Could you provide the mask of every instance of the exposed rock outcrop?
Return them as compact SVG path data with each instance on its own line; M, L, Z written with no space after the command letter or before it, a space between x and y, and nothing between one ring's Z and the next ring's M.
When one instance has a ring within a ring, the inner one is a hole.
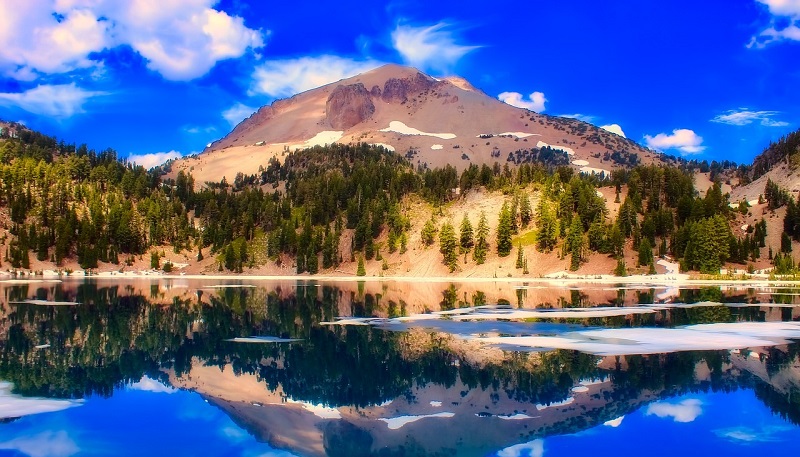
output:
M335 88L330 95L326 103L326 118L331 127L337 130L346 130L370 118L375 111L375 107L371 99L371 95L361 83L349 85L341 85Z

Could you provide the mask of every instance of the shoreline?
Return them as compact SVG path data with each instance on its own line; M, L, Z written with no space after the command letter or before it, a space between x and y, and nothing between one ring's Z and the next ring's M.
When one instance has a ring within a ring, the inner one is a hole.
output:
M800 280L786 279L753 278L741 279L692 279L686 274L635 275L622 277L607 275L581 275L556 273L543 277L527 277L521 276L499 277L449 276L418 277L414 276L364 276L319 274L315 275L297 275L201 274L166 274L149 270L123 273L113 272L103 272L92 274L86 274L82 271L75 271L69 274L51 270L38 273L18 271L16 275L7 271L0 272L0 283L8 284L17 282L22 283L57 280L143 280L178 279L204 280L300 281L337 282L396 282L419 283L518 283L523 286L530 285L568 286L575 284L632 285L669 287L684 286L709 286L728 285L760 287L785 285L792 287L800 287Z

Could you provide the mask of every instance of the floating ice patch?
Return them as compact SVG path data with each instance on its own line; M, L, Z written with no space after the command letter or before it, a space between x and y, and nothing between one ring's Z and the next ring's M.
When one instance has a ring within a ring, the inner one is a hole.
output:
M241 343L284 343L301 341L301 339L290 339L267 336L254 336L250 337L237 337L225 340L225 341Z
M380 418L379 420L387 423L389 429L393 430L397 430L410 423L412 423L425 418L450 418L454 416L454 413L448 412L443 412L427 415L401 416L394 418Z
M53 301L34 299L19 301L10 302L10 304L26 304L42 306L69 306L80 305L80 303L72 301Z
M540 411L548 408L555 407L565 406L570 404L574 402L574 398L573 397L569 397L563 401L550 403L546 405L542 404L538 404L536 405L536 409Z
M318 133L313 137L300 144L289 146L293 149L301 149L310 148L316 146L323 146L327 144L332 144L340 140L345 132L342 131L323 131Z
M494 310L490 311L484 310L477 310L478 312L457 315L450 317L454 320L482 320L505 319L576 319L609 317L624 316L636 314L647 314L655 312L655 309L644 307L597 307L595 308L579 308L543 310L528 310L524 309Z
M323 419L341 419L341 414L338 409L333 408L325 406L321 404L316 404L308 402L302 401L298 401L291 399L287 399L287 403L292 404L297 404L302 406L306 410L313 413L314 415Z
M387 150L393 152L395 152L395 148L392 146L388 144L384 143L371 143L371 145L375 146L382 147Z
M588 166L589 164L589 162L585 160L573 160L572 163L573 165L582 166Z
M587 353L605 356L665 353L684 351L707 350L723 350L774 346L788 343L793 339L800 339L800 322L744 322L738 323L704 324L694 325L681 328L635 328L601 329L569 332L554 336L479 337L474 339L486 344L532 350L555 349L575 350Z
M435 144L431 146L432 151L433 150L441 150L443 149L443 145L439 144Z
M14 384L0 380L0 419L18 418L29 415L59 411L81 405L83 404L83 400L68 400L34 397L24 397L11 393Z
M539 141L536 146L537 148L550 147L551 149L560 150L568 154L569 155L574 155L575 153L573 149L568 147L563 146L551 145L542 141Z
M408 126L402 122L398 121L391 121L389 127L379 130L382 132L394 132L406 135L415 135L436 137L442 139L452 139L456 138L456 135L452 133L432 133L424 132Z

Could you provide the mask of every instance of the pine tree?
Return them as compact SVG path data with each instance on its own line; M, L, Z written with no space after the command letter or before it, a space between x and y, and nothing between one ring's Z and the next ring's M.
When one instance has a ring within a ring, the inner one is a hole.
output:
M539 205L537 219L538 230L536 240L536 247L541 252L548 252L555 248L557 242L558 232L558 222L553 211L543 198Z
M481 212L476 234L476 240L473 252L473 258L478 265L484 264L489 247L487 239L489 234L489 228L485 213Z
M517 254L516 265L515 265L517 269L523 268L525 263L523 250L521 242L518 245Z
M622 277L627 276L627 271L625 262L624 258L620 257L617 262L617 266L614 270L614 275Z
M781 252L786 253L792 252L792 244L790 236L785 232L782 232L781 237Z
M473 229L471 224L465 212L461 223L460 230L460 247L462 253L467 253L471 250L474 245L474 238Z
M531 222L533 217L531 203L529 197L527 193L523 192L520 203L520 216L521 222L523 227L527 227Z
M503 204L500 212L497 230L497 252L500 257L505 257L510 254L512 246L512 229L511 212L507 202Z
M585 245L584 241L583 228L580 216L576 215L573 218L568 235L567 244L567 248L571 256L570 269L574 271L578 269L584 260L584 251Z
M430 246L435 242L436 232L436 227L432 217L425 224L422 230L421 234L421 238L423 242L426 246Z
M653 262L653 254L652 247L649 241L643 238L639 244L638 253L638 265L645 266Z
M356 275L359 276L366 276L365 266L364 262L364 258L361 256L358 257L358 262Z
M512 203L509 209L510 213L510 219L511 233L514 234L518 233L518 225L517 220L518 218L519 198L517 194L515 194L512 200Z
M443 255L444 264L448 266L451 273L457 268L458 254L458 250L457 252L458 245L453 226L449 222L445 222L439 233L440 251Z

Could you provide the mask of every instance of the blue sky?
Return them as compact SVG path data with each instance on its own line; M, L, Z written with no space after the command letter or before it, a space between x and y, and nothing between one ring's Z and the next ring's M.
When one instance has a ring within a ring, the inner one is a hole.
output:
M618 125L628 137L659 150L688 157L749 162L765 145L800 126L800 0L615 1L601 2L587 0L463 2L402 0L384 3L344 0L336 2L287 2L187 0L28 0L0 0L0 119L18 121L70 142L84 142L97 149L112 147L123 157L133 154L149 165L168 157L201 151L206 144L225 135L235 124L262 104L390 62L412 65L435 76L459 74L491 96L552 115L571 115L599 125Z

